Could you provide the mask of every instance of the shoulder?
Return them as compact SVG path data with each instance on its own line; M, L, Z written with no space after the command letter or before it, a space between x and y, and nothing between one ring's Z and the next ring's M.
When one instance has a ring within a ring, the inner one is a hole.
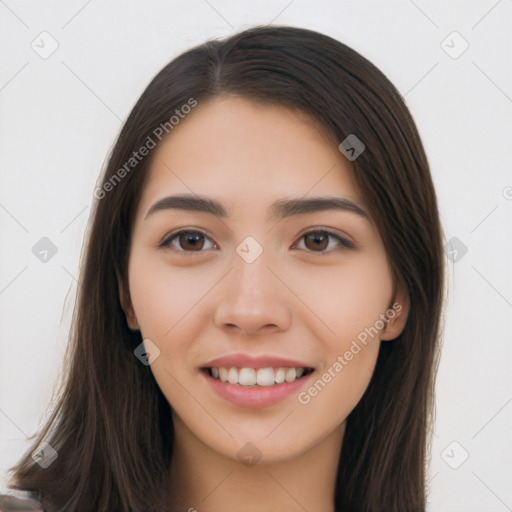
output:
M45 512L39 502L31 498L30 494L26 492L14 491L9 491L11 494L0 494L0 512Z

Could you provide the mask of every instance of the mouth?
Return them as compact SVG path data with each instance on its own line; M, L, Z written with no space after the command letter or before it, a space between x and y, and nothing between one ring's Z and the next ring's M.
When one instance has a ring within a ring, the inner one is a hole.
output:
M264 354L232 353L206 362L199 369L205 380L207 387L216 395L238 407L247 408L258 408L271 407L289 399L307 385L316 369L305 364L304 360L294 360L287 357L275 354Z
M202 369L207 375L221 382L248 388L257 387L266 388L287 383L292 383L308 376L315 369L307 367L264 367L260 368L244 367L239 368L232 366L230 367L206 367Z

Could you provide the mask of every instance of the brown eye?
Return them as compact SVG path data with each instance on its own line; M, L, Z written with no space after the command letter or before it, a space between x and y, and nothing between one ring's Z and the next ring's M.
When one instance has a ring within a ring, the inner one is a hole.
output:
M355 248L354 243L336 234L323 230L316 230L306 233L301 237L300 241L304 240L305 251L315 252L321 255L330 253L333 249ZM331 243L333 239L335 241L333 246ZM332 248L329 248L330 244Z
M305 244L307 248L314 251L318 250L322 251L326 249L329 243L329 235L321 232L312 232L305 235L304 234Z
M204 242L204 235L197 233L183 233L178 235L179 244L182 249L187 250L199 250L203 248Z
M206 252L202 250L205 246L205 240L212 240L204 234L198 231L185 230L176 233L163 241L160 245L161 248L170 248L175 251L185 254ZM211 243L212 246L216 247L215 243Z

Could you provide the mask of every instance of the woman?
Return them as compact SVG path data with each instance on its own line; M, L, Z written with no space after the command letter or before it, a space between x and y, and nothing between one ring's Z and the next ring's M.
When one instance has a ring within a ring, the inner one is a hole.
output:
M442 232L429 166L414 122L397 90L377 68L353 50L325 35L299 28L264 25L193 48L169 63L149 84L124 124L98 188L82 266L79 296L71 334L69 371L57 407L32 448L13 470L13 488L31 493L47 511L228 511L232 510L425 511L425 468L433 408L433 394L443 290Z

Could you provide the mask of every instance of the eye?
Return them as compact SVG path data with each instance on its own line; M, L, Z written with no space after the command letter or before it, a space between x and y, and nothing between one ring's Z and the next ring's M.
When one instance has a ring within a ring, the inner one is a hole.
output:
M304 238L304 246L311 252L317 252L321 254L331 252L332 248L332 243L331 245L331 249L325 250L329 247L331 238L338 242L338 247L341 246L352 249L355 248L354 243L338 235L325 230L314 230L303 234L300 238L301 242Z
M173 234L158 245L160 248L164 248L168 247L178 252L181 252L185 254L194 252L201 253L205 245L205 239L211 240L210 238L200 231L190 230L184 230ZM213 247L209 248L215 248L218 246L213 242Z
M161 248L170 248L175 251L188 255L192 253L201 253L205 246L205 240L212 242L210 247L205 249L211 249L218 248L217 244L209 237L200 231L192 230L182 230L171 235L158 245ZM341 246L347 248L354 248L355 246L352 242L338 235L325 230L312 230L302 235L299 240L304 240L305 249L309 252L316 252L320 254L328 253L334 250L330 241L335 240L334 246Z

